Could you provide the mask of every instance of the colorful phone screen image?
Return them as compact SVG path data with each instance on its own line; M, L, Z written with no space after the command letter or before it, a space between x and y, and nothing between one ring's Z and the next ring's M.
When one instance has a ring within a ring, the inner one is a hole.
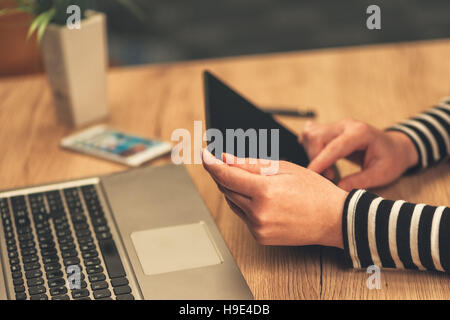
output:
M76 144L80 146L86 147L118 156L125 157L129 157L151 148L162 144L162 142L154 140L150 140L134 136L129 135L112 130L107 130L87 138L81 139L76 141Z

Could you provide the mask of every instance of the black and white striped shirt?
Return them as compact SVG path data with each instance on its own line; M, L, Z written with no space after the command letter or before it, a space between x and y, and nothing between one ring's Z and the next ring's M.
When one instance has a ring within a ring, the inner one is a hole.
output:
M354 189L350 192L345 203L343 215L343 232L345 257L354 268L365 268L371 265L376 265L387 268L397 268L427 270L435 270L450 272L450 208L443 206L436 207L423 204L412 204L402 200L394 201L384 199L367 191ZM438 105L410 119L387 129L400 131L409 136L413 142L419 155L418 165L411 171L423 169L449 158L450 152L450 97L445 99Z

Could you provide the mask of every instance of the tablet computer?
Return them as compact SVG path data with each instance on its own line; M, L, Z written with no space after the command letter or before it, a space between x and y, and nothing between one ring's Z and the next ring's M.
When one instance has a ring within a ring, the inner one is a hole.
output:
M247 158L253 155L256 148L258 158L277 160L285 160L305 167L310 163L306 152L302 145L298 142L298 137L278 122L269 114L260 109L236 91L208 71L204 71L204 90L206 123L207 129L217 129L222 133L223 141L222 151L241 157L243 152ZM263 141L260 134L256 134L256 146L250 147L250 139L245 139L245 149L238 152L237 148L238 144L236 140L231 144L227 139L237 139L236 136L227 135L227 129L241 129L245 132L249 129L254 129L257 133L264 132L260 129L266 129L268 136ZM272 147L272 143L270 132L273 129L278 129L278 153L279 159L275 159L271 153ZM220 158L221 156L215 149L210 147L214 144L214 137L208 135L208 148L216 157ZM269 152L260 152L262 146ZM232 145L232 150L226 147Z

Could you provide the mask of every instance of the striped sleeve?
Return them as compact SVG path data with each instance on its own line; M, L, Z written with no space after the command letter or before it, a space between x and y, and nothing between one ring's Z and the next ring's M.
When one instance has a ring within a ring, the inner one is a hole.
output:
M450 96L441 101L438 105L410 119L395 125L386 129L389 131L400 131L407 135L413 142L418 153L419 160L417 165L409 171L415 171L426 168L448 158L450 154Z
M450 273L450 208L443 206L436 207L423 204L413 204L401 200L395 201L384 199L376 195L361 189L355 189L350 192L345 202L343 217L343 232L345 257L349 264L355 268L366 268L372 265L387 268L430 270L436 270Z

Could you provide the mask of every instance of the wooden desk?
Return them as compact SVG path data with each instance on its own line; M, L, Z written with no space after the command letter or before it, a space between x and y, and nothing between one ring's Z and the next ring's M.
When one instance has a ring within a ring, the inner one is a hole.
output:
M112 70L109 75L110 125L140 135L170 140L172 131L177 128L193 129L193 121L204 119L201 73L207 67L260 105L311 106L318 111L320 122L332 121L351 116L382 128L432 105L440 98L450 94L450 40L415 43L311 51L127 68ZM256 243L244 225L230 210L212 181L200 165L188 165L188 170L205 201L256 298L261 299L365 299L450 298L450 277L444 274L416 272L382 271L382 290L368 290L365 283L368 276L364 271L345 270L339 261L340 251L328 248L311 247L303 248L263 247ZM60 139L71 133L72 129L56 123L49 86L43 76L30 76L0 80L0 139L1 189L109 173L125 170L124 166L62 150L59 146ZM450 171L447 163L425 172L405 178L390 186L376 190L381 196L431 204L450 205ZM282 119L294 131L300 131L303 121L297 119ZM339 163L340 172L347 173L356 169L346 163ZM170 161L170 156L149 164L152 165Z

